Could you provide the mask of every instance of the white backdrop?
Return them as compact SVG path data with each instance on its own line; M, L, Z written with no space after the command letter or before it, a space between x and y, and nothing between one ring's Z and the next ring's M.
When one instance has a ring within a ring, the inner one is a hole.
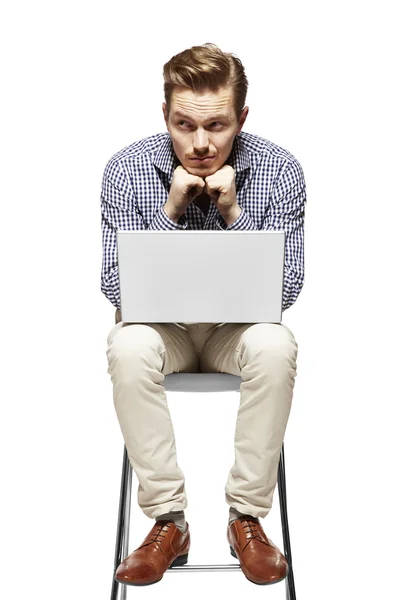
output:
M398 189L399 135L397 78L399 45L394 2L297 2L193 3L173 1L159 7L153 3L87 1L53 2L39 0L15 4L2 12L1 39L3 61L1 222L2 290L1 466L3 490L1 497L2 596L65 600L110 597L123 442L112 400L112 383L107 373L106 338L114 322L114 309L100 291L101 248L100 195L102 173L110 156L138 139L166 129L162 116L162 67L173 55L193 45L213 42L242 59L249 81L249 115L243 130L260 135L291 151L303 166L308 192L305 233L305 285L297 301L284 315L284 322L293 330L299 346L298 368L292 408L285 440L289 519L297 597L303 600L371 599L395 596L394 568L399 557L398 414L399 311L397 294L399 194ZM192 533L191 564L233 562L225 536L228 512L223 490L233 459L233 439L239 394L170 394L168 401L174 425L179 464L185 474L188 503L186 514ZM273 598L284 598L284 583L260 589L239 573L166 574L156 586L129 589L129 596L186 595L196 588L202 596L215 589L236 599L247 593ZM130 552L138 546L153 524L137 507L137 480L134 474ZM267 535L282 548L277 490L272 511L262 522Z

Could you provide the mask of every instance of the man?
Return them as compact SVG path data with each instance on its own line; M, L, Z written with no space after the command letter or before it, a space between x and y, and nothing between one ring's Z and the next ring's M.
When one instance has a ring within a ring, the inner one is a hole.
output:
M157 521L142 544L123 561L114 577L125 584L144 585L159 581L170 565L186 564L190 543L190 533L184 514L187 503L183 474L177 463L174 432L162 382L165 375L174 372L224 372L240 375L243 379L235 437L235 462L229 474L225 489L229 512L227 539L247 578L254 583L265 584L281 581L288 573L288 565L284 556L267 537L259 521L271 508L281 448L290 410L294 385L298 347L292 332L283 324L182 323L146 324L121 322L116 237L116 229L222 229L228 231L242 229L284 229L286 233L286 256L284 268L283 311L294 303L302 288L304 276L303 240L306 193L302 168L294 156L266 139L241 131L249 110L245 105L247 82L242 63L235 55L224 53L212 43L182 51L163 66L165 101L162 106L167 131L135 142L114 155L105 168L101 197L103 245L101 290L116 308L116 322L107 339L107 356L113 387L114 403L130 461L139 481L138 502L144 513ZM212 540L212 520L208 520Z

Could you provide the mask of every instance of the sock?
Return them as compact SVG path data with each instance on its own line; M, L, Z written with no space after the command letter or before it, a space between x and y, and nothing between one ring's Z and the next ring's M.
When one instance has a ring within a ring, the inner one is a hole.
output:
M244 514L232 507L230 507L229 510L229 526L235 520L240 517L251 516L248 514Z
M180 511L172 511L161 515L155 518L156 521L161 520L169 520L173 521L179 530L183 533L185 533L187 528L187 524L185 518L183 509Z

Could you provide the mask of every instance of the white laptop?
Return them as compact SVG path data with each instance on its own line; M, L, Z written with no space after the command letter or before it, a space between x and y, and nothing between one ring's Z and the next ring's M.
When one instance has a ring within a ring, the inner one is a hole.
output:
M280 323L282 318L282 300L285 247L285 231L244 230L238 231L188 230L170 231L137 230L129 231L117 230L117 243L122 321L142 323L174 322L179 323L254 323L263 322Z

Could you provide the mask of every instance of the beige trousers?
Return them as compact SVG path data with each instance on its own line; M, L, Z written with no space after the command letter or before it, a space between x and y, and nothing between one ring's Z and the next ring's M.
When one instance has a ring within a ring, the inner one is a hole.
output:
M163 383L165 375L175 372L223 372L241 376L240 399L235 434L235 461L229 473L225 488L226 503L241 513L264 518L271 509L281 449L291 407L295 379L298 347L292 332L283 324L258 323L253 324L205 323L196 324L170 323L151 324L125 323L121 321L115 324L107 338L107 356L112 383L114 404L131 465L138 479L138 504L150 519L171 511L180 511L187 507L184 475L177 463L174 432Z

